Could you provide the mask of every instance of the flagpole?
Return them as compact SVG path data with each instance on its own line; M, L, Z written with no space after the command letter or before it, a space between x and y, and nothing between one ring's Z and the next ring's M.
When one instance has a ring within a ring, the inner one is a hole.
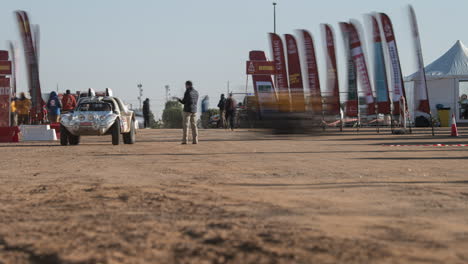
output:
M272 3L273 5L273 23L274 29L273 31L276 35L276 5L277 5L276 1Z

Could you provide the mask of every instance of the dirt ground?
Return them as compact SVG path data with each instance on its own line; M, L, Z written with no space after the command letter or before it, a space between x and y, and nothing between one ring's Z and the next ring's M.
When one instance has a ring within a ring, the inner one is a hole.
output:
M431 137L427 131L417 131L412 135L394 136L385 131L379 135L373 130L351 131L320 136L290 136L270 135L244 130L229 132L222 130L200 130L200 145L180 145L181 130L141 130L136 145L111 146L109 137L86 137L80 146L62 147L57 143L40 143L0 144L0 263L468 263L468 147L388 146L392 144L437 144L468 143L468 137L454 138L443 136ZM437 133L448 136L448 129ZM468 136L466 129L460 132Z

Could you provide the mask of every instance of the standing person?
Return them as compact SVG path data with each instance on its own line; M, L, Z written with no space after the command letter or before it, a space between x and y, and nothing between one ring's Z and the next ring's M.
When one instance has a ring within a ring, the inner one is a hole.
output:
M71 94L70 90L66 90L66 94L64 96L63 94L62 101L63 109L62 109L64 113L71 111L75 109L77 104L75 96Z
M204 96L201 102L201 122L202 128L209 128L210 118L211 117L209 114L209 96L207 95L205 96Z
M150 101L147 97L143 103L143 107L142 112L143 110L144 124L144 128L149 128L150 126Z
M62 107L62 104L56 92L54 91L53 90L50 94L49 101L48 99L47 106L49 117L50 124L51 123L59 123L60 111Z
M236 107L237 105L236 101L233 97L233 94L231 93L226 101L225 107L226 115L226 119L228 123L229 121L229 126L227 126L231 128L231 130L234 130L235 124Z
M15 101L15 104L18 116L18 124L21 125L28 125L29 123L29 118L31 106L32 104L30 99L26 98L25 94L26 93L22 92L19 99Z
M221 94L221 97L219 102L217 106L218 106L219 110L220 119L221 125L223 128L226 128L225 110L226 99L224 94Z
M183 135L182 144L187 144L188 140L188 133L189 125L191 126L192 132L193 144L198 144L198 131L196 123L197 104L199 96L198 92L194 89L191 81L188 81L185 83L186 89L183 99L177 98L184 106L183 109Z
M11 114L10 115L10 126L13 127L17 126L18 124L18 120L17 109L16 102L17 98L14 94L11 100L10 109Z

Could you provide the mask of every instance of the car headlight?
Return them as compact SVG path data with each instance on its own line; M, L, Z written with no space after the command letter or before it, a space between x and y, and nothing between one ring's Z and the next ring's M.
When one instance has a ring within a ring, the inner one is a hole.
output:
M83 121L87 118L83 115L81 113L78 117L78 119L81 121Z
M88 114L88 119L89 121L93 121L95 119L94 115L90 114L89 116Z
M73 116L71 115L68 116L68 121L72 121L73 120Z
M103 121L108 117L106 115L102 115L98 118L102 121Z

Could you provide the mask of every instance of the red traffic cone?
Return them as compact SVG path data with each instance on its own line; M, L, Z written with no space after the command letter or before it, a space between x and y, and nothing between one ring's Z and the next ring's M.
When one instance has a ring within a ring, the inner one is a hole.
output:
M457 125L456 122L455 114L452 114L452 119L451 132L451 136L453 137L457 137L459 136L458 131Z

